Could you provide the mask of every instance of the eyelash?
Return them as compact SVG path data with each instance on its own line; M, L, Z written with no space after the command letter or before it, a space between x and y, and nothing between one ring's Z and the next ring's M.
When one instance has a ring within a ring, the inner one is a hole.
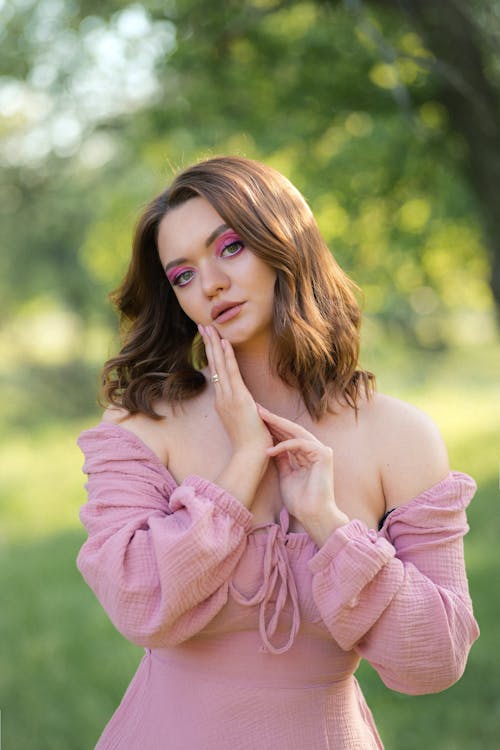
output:
M189 279L183 283L179 281L184 274L189 273L194 273L190 269L186 269L176 275L172 281L172 285L175 286L184 286L188 284L191 279Z
M244 246L243 242L237 239L233 239L221 248L219 253L219 257L232 257L239 254L243 250ZM223 256L224 251L234 246L240 246L236 253L232 253L228 256Z
M242 241L238 239L233 239L222 247L218 253L218 257L228 257L232 258L240 254L240 252L244 249L244 245ZM183 287L189 284L192 277L182 283L181 284L180 280L182 276L187 273L195 273L189 269L184 269L173 278L172 283L173 286L178 286ZM232 253L227 256L223 255L223 254L228 248L232 248L234 246L238 246L238 250L236 252Z

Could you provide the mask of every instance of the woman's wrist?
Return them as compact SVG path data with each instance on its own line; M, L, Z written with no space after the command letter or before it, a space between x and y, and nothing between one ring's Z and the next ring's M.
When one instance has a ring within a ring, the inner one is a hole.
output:
M313 519L309 519L302 524L309 535L318 547L322 547L331 534L339 528L347 524L350 520L347 515L335 507L325 508L322 513Z
M269 460L261 446L260 450L248 446L235 451L227 465L215 480L216 483L239 500L247 509L251 506L259 484L265 472Z

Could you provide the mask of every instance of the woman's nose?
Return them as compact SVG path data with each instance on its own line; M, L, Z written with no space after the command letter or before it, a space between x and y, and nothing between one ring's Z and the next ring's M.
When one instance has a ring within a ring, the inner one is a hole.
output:
M229 276L227 276L216 262L210 262L201 269L200 268L201 284L202 288L207 297L212 297L220 291L228 288L230 284Z

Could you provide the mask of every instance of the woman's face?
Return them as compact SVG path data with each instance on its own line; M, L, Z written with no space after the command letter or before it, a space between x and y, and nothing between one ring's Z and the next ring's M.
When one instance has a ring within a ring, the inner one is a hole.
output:
M195 197L168 212L159 224L158 245L160 259L182 309L196 324L213 325L222 337L227 339L234 345L256 343L268 344L272 317L276 271L255 255L243 242L232 228L227 226L208 201L200 197Z

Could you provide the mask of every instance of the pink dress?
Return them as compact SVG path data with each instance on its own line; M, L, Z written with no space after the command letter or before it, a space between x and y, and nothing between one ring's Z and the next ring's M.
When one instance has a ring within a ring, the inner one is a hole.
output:
M472 610L464 566L462 537L468 529L464 510L476 490L474 480L461 472L450 472L446 478L388 515L378 533L356 519L332 533L320 550L306 533L288 533L288 513L283 507L279 522L252 527L252 515L236 498L206 479L191 475L179 486L152 451L136 435L117 425L104 423L81 434L78 442L86 457L88 500L80 514L89 535L78 556L78 568L123 637L145 648L144 657L123 699L97 744L98 750L368 750L384 747L354 675L361 657L368 659L388 687L409 694L433 693L447 688L462 676L469 650L479 632Z

